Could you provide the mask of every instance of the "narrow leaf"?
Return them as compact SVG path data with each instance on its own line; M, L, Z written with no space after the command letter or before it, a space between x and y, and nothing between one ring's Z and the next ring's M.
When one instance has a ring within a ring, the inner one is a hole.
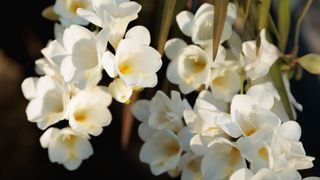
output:
M271 5L271 0L262 0L260 5L259 6L259 21L258 26L259 30L263 30L261 29L266 28L268 20L269 12Z
M214 3L214 17L213 40L213 60L215 59L220 42L221 37L224 27L227 14L227 12L228 4L229 0L215 0Z
M291 17L290 6L290 0L278 0L278 26L280 39L279 42L279 49L283 52L285 51L287 43L289 33Z
M49 20L54 21L58 21L59 19L59 15L56 14L53 8L53 6L49 6L45 8L42 12L42 17L43 17Z
M162 15L161 26L157 49L160 53L161 54L163 54L164 50L165 43L168 37L169 31L171 26L174 13L176 2L176 0L166 0L164 6L163 12Z
M303 56L298 59L297 61L304 69L313 74L320 74L320 55L316 54L309 54L304 56Z
M289 119L294 120L294 118L292 110L292 106L289 99L284 83L282 76L282 73L280 69L281 67L281 59L278 59L272 66L270 70L270 73L274 84L281 98L281 101L288 115Z
M299 14L295 29L294 39L294 43L293 54L296 55L298 51L299 45L299 37L302 21L307 12L311 5L313 1L314 0L308 0L306 4L304 6L302 10L300 16Z
M268 27L269 27L271 32L275 35L276 38L279 42L280 36L278 30L270 14L268 16Z

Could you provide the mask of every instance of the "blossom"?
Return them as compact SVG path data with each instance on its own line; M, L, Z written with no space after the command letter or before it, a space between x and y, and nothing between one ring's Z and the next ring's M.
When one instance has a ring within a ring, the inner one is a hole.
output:
M71 25L70 27L66 28L63 32L61 39L57 39L51 42L46 53L47 59L52 59L53 61L59 68L60 73L63 77L65 81L69 82L73 82L82 80L87 79L96 79L100 80L101 76L101 72L102 66L101 59L105 50L105 46L107 42L102 36L101 33L95 35L87 29L83 27L76 25ZM91 77L93 75L97 78Z
M239 92L241 83L240 81L239 66L236 62L232 61L225 61L220 63L217 65L212 70L210 85L210 88L215 98L223 101L230 102L233 96Z
M176 91L171 91L171 99L166 96L162 91L158 91L153 98L149 101L141 100L137 101L135 105L133 106L132 111L135 117L144 123L147 123L147 125L155 129L169 129L174 132L178 132L184 127L183 120L183 113L184 109L188 108L189 104L185 100L181 100L180 94Z
M125 39L121 40L114 56L111 52L107 52L103 58L103 66L106 71L110 77L114 77L119 76L121 80L123 80L126 85L130 87L154 87L157 83L157 77L156 73L160 68L162 64L161 55L153 48L149 46L150 42L150 36L149 32L145 27L141 26L136 26L127 31Z
M239 129L241 134L245 137L248 137L255 142L257 142L267 137L271 138L274 132L280 125L280 120L274 113L260 105L260 107L258 103L255 99L247 95L235 95L232 100L230 110L231 115L230 116L226 114L220 117L219 123L224 126L219 126L232 137L239 137L240 135L238 129ZM233 128L235 123L238 128Z
M77 10L78 8L87 9L89 10L92 9L91 2L91 0L56 0L55 4L54 5L54 11L59 15L59 19L62 24L63 25L67 27L73 24L86 25L90 24L89 23L88 21L82 18L77 15Z
M123 103L128 102L132 94L133 89L125 84L122 80L118 78L119 79L114 79L113 82L110 83L108 87L108 91L112 96L113 98L119 102Z
M277 171L289 169L299 170L311 168L313 165L312 161L315 159L312 157L306 156L306 154L302 144L299 140L301 135L301 128L299 124L293 121L287 121L280 126L273 138L271 142L272 155L276 161L275 162L273 169Z
M181 153L182 151L182 146L177 136L171 131L167 129L166 129L156 132L146 141L142 147L140 152L140 156L139 156L141 161L147 163L151 166L151 170L153 174L158 175L168 170L176 168L179 162Z
M227 178L231 175L232 175L234 171L238 170L238 169L246 167L245 159L242 157L240 151L236 145L228 140L224 138L218 138L212 142L209 146L208 152L204 155L201 165L201 169L204 179L211 179L213 180L218 179L222 179Z
M117 49L119 41L123 38L127 27L130 22L134 20L138 17L137 13L141 10L141 6L137 2L126 0L107 0L109 1L101 0L92 0L93 11L85 9L79 8L76 13L81 17L98 26L102 28L111 28L110 37L110 42L115 49Z
M181 169L181 180L188 180L199 179L203 179L203 176L201 170L201 166L202 156L198 156L193 153L189 151L182 156L179 165L179 169Z
M258 171L255 173L246 168L242 168L233 173L231 177L230 176L230 180L272 180L292 179L296 179L297 180L301 179L301 178L300 174L296 171L289 171L280 173L276 173L271 170L267 168L263 168Z
M109 125L111 121L112 117L110 111L106 107L110 105L112 97L108 93L101 91L99 92L79 91L76 96L72 98L69 104L68 109L68 115L69 123L72 129L78 132L90 134L96 136L102 133L103 127Z
M88 142L89 137L76 132L69 128L60 129L54 128L50 128L41 136L40 140L41 146L48 149L49 158L51 162L55 162L63 165L66 169L70 170L74 170L78 168L82 162L84 160L88 158L93 154L93 150L91 145L89 141Z
M199 44L205 46L212 43L213 35L213 28L214 9L213 5L207 3L203 3L199 8L194 16L190 11L182 11L176 16L176 20L179 27L184 34L188 36L191 36L192 40L195 44ZM223 42L228 39L231 35L232 31L232 25L235 19L236 15L236 9L235 4L229 3L227 11L227 16L222 35L221 42Z
M21 86L22 87L22 91L25 97L30 100L26 110L27 117L30 122L35 122L40 129L45 129L50 126L62 120L66 117L66 110L68 105L69 99L69 92L64 85L55 79L49 76L44 76L39 78L33 77L28 78L24 80Z
M257 47L257 43L255 40L251 41L244 42L242 45L242 51L244 55L244 68L248 77L253 80L255 80L264 76L268 73L271 66L279 57L279 52L276 46L268 42L266 38L265 29L264 29L260 32L260 36L261 42L259 47Z
M210 69L212 62L212 58L203 50L199 47L195 45L191 45L187 46L187 45L183 40L175 38L177 39L172 39L166 42L165 49L165 53L167 57L172 60L169 65L167 71L167 77L169 81L175 84L178 84L180 89L182 93L187 94L197 89L202 85L207 83L210 77Z

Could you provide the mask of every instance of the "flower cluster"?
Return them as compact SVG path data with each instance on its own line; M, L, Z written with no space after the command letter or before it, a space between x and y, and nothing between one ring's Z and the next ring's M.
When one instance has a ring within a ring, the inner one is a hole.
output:
M177 85L183 95L195 91L200 92L192 108L186 99L181 99L179 92L171 90L171 99L159 90L151 100L140 100L135 103L132 109L134 116L141 122L138 132L140 137L144 142L140 152L140 160L149 165L154 176L167 172L174 177L181 173L181 179L197 179L214 180L229 179L233 180L280 179L302 179L298 170L312 168L314 158L307 155L300 140L301 129L298 123L288 116L279 94L274 85L269 74L270 68L280 56L278 48L267 40L264 28L260 33L259 42L255 40L242 42L237 33L231 29L236 15L236 7L229 2L225 24L217 55L214 60L212 55L213 23L214 8L211 4L203 3L194 15L190 12L184 10L175 17L181 31L187 36L191 37L193 44L189 45L181 39L176 38L167 41L165 48L165 54L171 61L167 69L167 77L170 82ZM291 93L287 74L283 73L282 77L294 114L295 108L302 111L302 106L295 100ZM314 176L305 179L319 179Z
M57 0L53 8L61 24L55 24L55 40L50 41L42 51L44 57L36 61L36 71L42 77L29 77L22 82L22 90L25 97L30 101L26 109L27 118L30 122L34 122L42 130L46 130L39 140L43 148L48 148L48 152L50 161L62 164L69 170L74 170L78 168L83 160L88 158L94 153L89 140L91 136L97 136L101 134L104 127L110 124L112 116L108 108L113 98L118 101L123 103L128 101L133 91L140 88L153 87L158 83L156 73L162 65L161 56L154 48L150 47L150 33L144 26L136 26L126 31L128 24L137 18L141 7L138 3L127 0L75 0L69 1ZM112 82L107 86L99 84L102 77L102 71L106 71ZM61 121L66 121L67 126L61 129L52 126ZM96 31L91 31L86 26L90 23L96 26Z

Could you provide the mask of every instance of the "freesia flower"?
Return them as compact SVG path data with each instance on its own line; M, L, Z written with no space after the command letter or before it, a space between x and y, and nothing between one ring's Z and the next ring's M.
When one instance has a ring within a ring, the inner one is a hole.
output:
M248 77L253 80L255 80L264 76L268 73L271 66L279 57L279 52L276 46L275 46L267 41L266 37L265 30L264 28L260 33L260 37L261 41L260 45L258 48L256 41L248 41L243 43L242 46L242 51L244 55L244 68Z
M74 170L78 168L82 162L84 160L88 158L93 154L93 150L91 145L89 141L88 142L89 137L76 132L69 128L60 129L54 128L50 128L41 136L40 140L41 146L48 149L49 158L51 162L55 162L63 165L66 169L70 170Z
M88 21L82 18L77 15L77 9L80 8L89 10L92 9L91 2L91 0L56 0L54 7L54 11L59 15L59 19L62 25L66 26L66 27L71 25L74 24L84 25L88 25L89 23Z
M214 13L214 9L213 5L207 3L203 3L199 8L194 16L190 11L182 11L176 16L176 20L179 27L184 34L191 37L193 42L202 46L206 46L211 43L212 43L213 33L214 24L213 23ZM227 11L227 16L222 35L221 42L223 42L228 39L231 35L232 31L232 25L235 19L236 15L236 8L233 3L229 3Z
M156 73L160 68L162 64L161 55L153 48L149 46L150 42L150 36L149 32L145 27L141 26L136 26L127 31L125 39L121 40L114 56L110 51L106 53L103 58L103 66L106 71L110 77L114 77L119 76L121 80L123 80L126 85L130 87L154 87L157 83L157 77Z
M194 45L187 45L183 40L175 38L177 39L172 39L166 42L165 49L165 54L171 61L168 67L167 72L167 77L169 81L175 84L178 84L180 89L182 93L187 94L197 89L202 85L204 85L209 81L210 75L210 68L212 64L212 60L211 56L207 55L207 53L199 47Z
M246 167L245 159L242 157L240 151L235 144L224 138L218 138L212 142L209 146L208 152L203 157L201 165L201 169L204 179L209 179L213 180L218 179L224 179L229 177L237 170Z
M150 165L152 173L156 175L162 174L163 173L171 169L175 169L179 162L182 150L182 146L177 136L171 130L165 129L154 133L144 144L141 149L140 154L140 160Z
M31 77L24 80L22 84L22 91L25 97L30 100L26 110L27 117L30 122L35 122L40 129L45 129L50 126L64 119L66 115L66 111L69 100L69 92L64 85L55 79L49 76L44 76L39 78L33 78Z
M81 17L98 26L102 28L111 28L110 37L110 42L116 50L120 41L123 37L125 33L127 27L130 22L134 20L138 17L138 13L141 9L141 4L140 6L137 2L126 0L92 0L93 11L83 8L79 8L76 13Z
M96 136L102 133L103 127L109 125L111 121L112 117L110 111L106 107L110 105L112 99L109 93L101 91L96 93L88 91L79 91L76 96L72 98L69 104L68 109L68 117L71 128L78 132L85 133Z

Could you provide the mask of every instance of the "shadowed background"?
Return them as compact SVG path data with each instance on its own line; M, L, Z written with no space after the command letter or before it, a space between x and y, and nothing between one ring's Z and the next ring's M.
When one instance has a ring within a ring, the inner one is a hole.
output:
M41 11L46 7L53 4L54 0L30 0L28 1L6 1L6 6L0 6L1 27L0 40L0 163L0 179L18 179L27 178L38 179L43 178L47 179L87 177L120 178L128 177L143 179L172 179L165 175L157 177L152 175L147 165L140 162L138 156L142 143L137 134L138 121L134 121L130 142L127 151L122 151L120 146L122 109L121 103L113 102L110 108L113 115L113 120L110 126L104 128L104 132L100 136L90 138L95 153L89 159L84 161L78 170L70 172L60 165L51 163L48 158L47 150L40 147L39 138L43 132L37 128L35 124L26 121L25 109L27 102L22 96L20 85L23 79L30 76L35 76L34 69L34 61L42 56L40 51L46 44L49 39L53 39L53 23L41 17ZM305 73L302 80L298 82L292 82L292 91L296 98L304 107L303 113L299 113L299 122L302 127L302 141L308 155L318 158L314 161L315 167L309 170L301 171L303 176L315 175L320 176L320 145L318 145L320 121L319 111L320 93L319 77ZM320 16L319 10L320 6L316 1L305 19L300 53L316 52L320 54L320 24L317 20ZM161 0L145 0L138 20L132 22L130 26L137 24L147 26L154 38L159 31L161 4ZM147 90L141 93L141 97L150 98L154 94L155 90ZM164 67L160 73L160 84L164 79ZM154 48L156 43L153 37L152 42Z

